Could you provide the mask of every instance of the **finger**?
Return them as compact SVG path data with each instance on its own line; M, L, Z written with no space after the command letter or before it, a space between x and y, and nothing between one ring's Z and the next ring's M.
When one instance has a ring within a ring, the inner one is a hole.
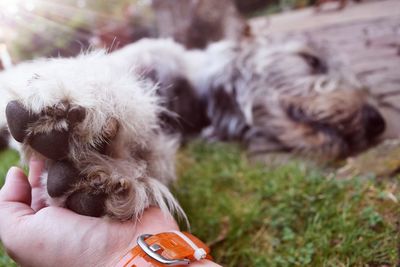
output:
M28 178L32 188L36 188L41 187L40 178L44 168L45 164L45 162L44 161L34 157L32 157L29 163L29 173Z
M36 212L45 207L46 207L44 199L44 193L45 187L44 189L41 183L41 177L45 164L43 160L38 159L34 157L32 157L29 163L29 173L28 178L32 188L32 199L31 208Z
M16 167L11 167L7 174L5 183L3 187L0 191L0 202L17 202L29 205L31 204L31 187L26 176L21 169Z
M9 170L6 176L5 184L0 191L0 238L6 248L15 253L16 244L19 244L18 240L23 232L25 227L23 226L22 219L27 219L29 215L34 213L30 207L31 201L31 187L26 176L20 168L12 167Z
M12 167L7 174L5 183L3 187L0 191L0 236L2 240L4 237L4 233L8 231L10 232L10 226L16 227L15 226L21 217L29 214L33 214L35 212L30 208L31 196L31 188L26 176L20 168Z
M43 188L33 188L32 191L32 199L31 208L36 212L42 209L43 208L47 207L44 197L45 193L44 192L45 189Z

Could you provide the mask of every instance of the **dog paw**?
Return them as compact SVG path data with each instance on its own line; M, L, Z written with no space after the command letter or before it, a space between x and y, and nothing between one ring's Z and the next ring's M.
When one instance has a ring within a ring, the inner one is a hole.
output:
M123 146L121 142L120 127L119 121L112 116L104 116L106 112L92 113L97 111L61 101L57 104L43 108L36 112L26 106L23 101L10 101L6 108L6 117L10 134L19 142L23 143L22 152L29 156L32 151L38 152L46 158L46 169L42 175L42 182L47 191L43 196L48 204L64 207L82 215L97 217L105 216L119 220L128 220L134 218L138 218L145 208L152 205L179 210L179 206L165 186L161 182L149 177L153 175L148 169L147 162L149 156L141 150L134 154L131 150L133 146Z
M39 113L33 113L25 107L18 101L10 101L6 108L6 115L9 131L16 141L30 145L35 150L47 158L54 160L60 160L67 157L69 150L69 138L72 130L78 123L83 121L86 115L86 110L82 107L76 106L72 106L67 103L60 102L59 104L44 109Z
M73 133L75 126L84 120L86 115L85 109L81 107L62 102L56 105L44 108L40 113L35 113L26 108L20 101L10 101L6 108L6 115L8 126L10 133L15 140L30 146L34 150L47 158L47 179L46 186L49 197L54 198L62 198L67 199L63 205L79 214L98 217L104 215L104 205L106 194L100 190L87 187L84 186L88 179L69 158L70 148L70 137Z

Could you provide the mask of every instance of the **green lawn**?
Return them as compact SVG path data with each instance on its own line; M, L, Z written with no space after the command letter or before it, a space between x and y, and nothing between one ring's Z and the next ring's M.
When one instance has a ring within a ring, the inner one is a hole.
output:
M356 177L340 180L323 174L322 170L309 169L300 163L293 162L274 169L249 164L242 153L234 146L218 144L207 145L195 143L182 150L178 156L178 167L180 178L174 190L190 219L193 232L211 245L214 257L225 266L245 267L254 266L365 266L394 266L397 262L397 240L396 223L399 213L399 207L393 196L400 200L399 177L382 181L369 177ZM5 172L9 165L15 163L15 153L0 154L0 177L4 177ZM12 266L5 255L0 255L0 266Z

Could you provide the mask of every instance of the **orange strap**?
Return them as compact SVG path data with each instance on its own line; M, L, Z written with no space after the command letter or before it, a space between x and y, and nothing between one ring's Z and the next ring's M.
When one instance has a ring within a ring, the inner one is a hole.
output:
M161 262L165 260L176 263L172 266L184 266L192 262L203 259L212 259L209 254L210 250L204 243L194 236L186 232L171 231L173 232L166 232L153 235L143 235L138 238L138 245L129 251L121 260L116 267L142 267L153 266L157 267L170 266Z

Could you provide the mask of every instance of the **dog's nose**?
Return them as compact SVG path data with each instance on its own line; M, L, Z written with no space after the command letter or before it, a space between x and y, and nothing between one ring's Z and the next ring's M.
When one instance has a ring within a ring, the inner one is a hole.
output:
M364 123L365 131L367 139L372 141L374 139L384 132L386 125L386 124L383 118L376 108L368 104L366 104L365 106L364 104L362 111L362 115Z

